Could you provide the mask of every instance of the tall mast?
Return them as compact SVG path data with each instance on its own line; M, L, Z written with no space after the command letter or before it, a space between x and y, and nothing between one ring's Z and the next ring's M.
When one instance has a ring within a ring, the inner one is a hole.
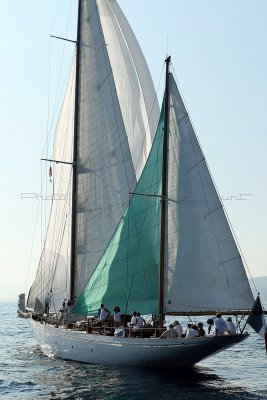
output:
M164 318L163 314L164 288L164 269L165 241L165 229L166 207L167 181L167 152L168 142L169 120L169 66L171 58L170 56L165 59L166 67L165 92L164 103L164 121L163 144L163 149L162 172L162 180L161 203L161 227L160 250L160 260L159 283L159 322L162 326Z
M77 37L76 52L76 71L75 94L75 101L74 124L74 132L73 155L73 172L72 195L72 209L71 232L71 240L70 279L70 301L73 302L75 293L74 292L74 284L75 268L76 258L75 254L76 240L76 219L77 189L77 152L78 130L78 117L79 97L80 67L79 69L80 61L80 47L81 25L81 0L79 0L78 7Z

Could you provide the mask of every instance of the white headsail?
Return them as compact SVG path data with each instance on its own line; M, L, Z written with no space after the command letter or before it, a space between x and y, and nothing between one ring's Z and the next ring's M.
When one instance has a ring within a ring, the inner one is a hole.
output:
M171 74L170 79L170 108L169 131L168 178L167 227L168 235L166 240L165 295L164 311L169 312L186 311L249 310L252 306L254 301L241 258L208 168L185 107L174 80Z

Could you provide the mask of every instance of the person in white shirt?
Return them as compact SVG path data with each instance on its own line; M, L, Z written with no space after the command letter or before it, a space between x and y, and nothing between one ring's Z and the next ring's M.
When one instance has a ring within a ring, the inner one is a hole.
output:
M115 306L114 309L113 317L114 321L114 326L117 327L121 326L122 320L121 322L121 317L122 315L119 307L117 306Z
M226 321L222 317L220 313L217 313L214 321L215 333L216 336L220 336L225 334L225 332L226 332L230 333L227 326Z
M197 327L196 325L193 325L189 323L187 326L186 333L186 338L193 338L199 336L198 332Z
M138 327L142 328L146 323L145 319L141 316L139 312L137 312L136 316L137 324L136 322L137 327Z
M159 338L162 339L162 338L171 339L175 339L179 337L177 332L174 328L174 325L172 324L170 324L168 329L164 332L162 334Z
M131 320L129 324L129 336L132 336L133 328L136 327L137 323L137 316L136 318L137 314L135 310L134 312L133 310Z
M140 334L142 329L146 323L145 319L140 315L140 312L137 312L136 315L136 325L132 327L133 336L137 336L135 335Z
M173 326L174 324L174 328L177 332L179 337L182 337L183 331L183 329L179 321L174 321Z
M104 327L105 326L106 326L108 316L110 315L110 311L106 308L105 309L104 304L101 304L100 309L101 307L100 314L100 321Z
M64 320L66 316L68 310L68 306L67 308L65 301L63 301L62 306L59 311L60 313L60 320Z
M133 311L130 323L130 326L135 326L137 324L137 320L136 315L137 315L136 311Z
M228 317L226 320L227 327L229 332L231 335L235 335L236 333L236 327L234 323L232 321L231 317Z

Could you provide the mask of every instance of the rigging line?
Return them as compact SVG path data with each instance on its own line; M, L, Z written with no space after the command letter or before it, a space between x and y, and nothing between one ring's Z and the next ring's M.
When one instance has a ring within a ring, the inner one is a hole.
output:
M49 102L50 83L50 79L51 75L50 72L51 62L50 64L51 56L51 39L49 42L49 82L48 89L49 89L48 94L48 104ZM72 9L73 3L71 2L70 6L69 11L66 29L65 33L67 34L69 30L70 21L72 13ZM52 32L53 30L60 11L62 8L63 1L62 1L57 13L54 23L51 29ZM61 67L62 65L64 55L65 49L64 47L61 63ZM48 123L49 115L49 103L48 105L48 116L47 121ZM48 127L47 128L47 132L49 132ZM66 79L65 77L65 81L66 83ZM48 150L48 145L47 148ZM60 70L61 72L61 69ZM68 75L69 77L69 74ZM62 90L63 92L63 89ZM47 142L48 144L48 141Z
M43 236L43 207L43 203L41 199L41 230L40 240L41 239L40 247L42 252ZM43 275L43 265L42 260L40 265L41 269L41 278ZM41 292L43 292L43 282L42 278L40 284L41 288ZM43 181L41 181L41 195L43 191ZM42 169L42 164L41 167Z
M61 255L58 250L58 252L55 252L54 257L54 262L53 260L54 266L54 270L51 274L50 281L50 285L48 286L52 287L56 273L58 262L59 258ZM61 236L61 239L59 243L59 249L60 249L62 244L66 227L68 215L65 214L65 217L64 224Z
M41 170L41 195L43 192L43 183L45 180L46 184L46 194L47 192L47 179L46 181L47 169L45 165L42 172ZM47 138L45 146L48 153L48 149L49 137L52 131L53 130L50 130L50 134L47 134ZM45 209L45 221L46 221L46 207ZM41 229L43 233L43 231L42 224L41 223ZM41 236L41 243L43 243L43 239ZM47 225L46 222L45 223L45 227ZM69 102L71 101L69 98ZM42 153L44 153L44 149ZM73 90L72 88L71 91ZM43 210L42 213L43 215Z
M51 236L50 242L52 242L51 245L51 251L52 252L54 244L56 243L56 249L57 247L57 242L54 238L56 231L56 226L54 226L54 229L52 233L52 237L50 234L48 238L50 222L53 215L52 212L52 208L51 209L49 223L47 228L46 237L43 247L45 249L50 236ZM52 254L52 253L50 253L49 258L47 261L47 256L45 251L42 251L43 255L41 259L41 264L43 264L44 263L49 265L49 276L51 276L51 271L53 267ZM59 219L57 217L57 216L59 212L58 210L60 207L59 201L55 206L54 204L55 216L55 220ZM70 171L70 175L68 187L69 187L71 178L71 173ZM47 285L49 281L49 278L46 284ZM58 228L57 231L58 233Z
M62 0L60 5L59 5L57 13L51 28L51 32L53 32L53 30L57 21L60 11L62 7L62 5L64 1L65 0Z
M126 280L126 289L125 293L126 299L125 306L125 310L124 314L127 314L127 312L129 305L130 292L127 287L128 282ZM126 275L128 278L129 274L129 260L127 256L126 271ZM128 219L127 229L128 233L128 239L130 234L130 230L129 217ZM127 254L129 254L129 240L127 240ZM129 197L129 203L128 201L129 207L129 213L130 211L131 204L130 195ZM132 287L133 279L134 274L132 277L132 282L130 283L130 287Z
M49 47L49 69L48 90L48 106L47 127L47 140L42 153L43 155L46 147L48 151L49 136L50 137L55 116L57 111L58 105L54 106L54 114L52 117L50 129L49 129L48 125L50 110L50 105L49 101L50 97L49 95L50 93L51 71L51 38L50 36ZM70 20L72 12L72 3L69 9L68 21L65 33L66 32L67 35L67 33L69 29ZM62 8L63 0L58 10L57 15L51 29L51 33L53 30L55 25L58 18L59 13ZM65 46L64 48L61 61L61 66L60 71L61 71L63 62L63 59L65 51ZM64 89L62 87L61 92L61 93L59 97L58 103L59 105L60 98L62 97L62 93ZM65 77L65 84L62 86L64 87L66 86L66 82L67 78ZM68 73L66 76L69 76L69 72L70 68L68 69ZM59 78L58 80L58 86L59 88ZM57 89L57 94L58 92L58 88ZM71 64L72 66L72 62L71 60ZM59 72L59 76L60 74L61 72ZM73 56L72 59L73 61Z
M68 119L67 114L64 121L65 126L62 127L62 132L66 132L65 135L65 139L60 141L61 148L59 149L60 155L61 153L63 160L65 157L65 155L67 151L68 136L68 132L67 128L68 124ZM59 165L58 168L59 172L58 179L59 182L62 182L63 177L65 169L66 168L61 166L63 165ZM56 213L55 220L57 219L57 216L60 212L60 203L57 203L55 207L55 202L53 201L52 207L53 207ZM67 110L68 109L70 109L72 104L72 98L71 94L68 98ZM55 185L53 185L53 196L55 195L54 190L55 192ZM71 183L68 183L67 189L67 193L69 190L69 184ZM70 176L69 181L71 177L72 170L70 170ZM54 238L55 233L55 229L53 235ZM56 193L57 196L60 193ZM52 213L52 208L50 212ZM54 245L54 241L53 239L53 243Z
M56 117L58 113L58 109L60 104L61 104L62 95L64 91L67 93L67 84L69 84L72 77L73 76L71 72L72 72L74 63L74 54L70 61L67 73L66 72L65 80L62 85L61 91L58 99L57 104L54 105L54 110L51 118L50 127L49 124L49 116L48 114L47 121L47 137L43 150L41 154L43 155L44 154L46 149L48 149L49 145L49 141L51 136L54 131L53 128ZM50 89L49 87L48 101L49 103L50 93ZM50 104L49 106L49 115L50 113ZM73 92L73 89L71 89L71 92ZM60 117L60 112L59 115Z
M36 217L35 221L34 228L33 236L30 251L30 253L28 265L26 277L25 288L24 286L24 291L26 294L26 289L28 282L29 272L32 258L33 248L35 240L36 232L37 228L38 216L39 216L40 202L41 201L40 198L37 204L37 208Z
M43 270L44 257L46 256L44 252L40 252L44 254L43 255L41 258L40 262L40 266L38 276L43 275L42 269ZM41 285L41 291L43 291L43 279L41 279L39 285ZM41 244L43 244L43 238L41 241ZM40 231L43 232L43 229ZM44 248L46 245L45 243ZM61 170L62 172L62 169Z
M68 197L70 196L67 196L64 203L64 206L63 211L60 204L60 200L57 202L56 207L56 211L55 220L57 221L59 216L60 217L59 224L56 225L58 226L54 226L54 228L52 238L52 242L50 260L49 265L51 265L51 270L49 274L49 276L53 275L53 270L56 269L56 265L55 260L56 255L59 254L64 235L66 220L66 212L68 204ZM69 194L70 192L71 178L72 174L70 171L69 181L67 189L67 193ZM52 256L53 254L53 258L52 260ZM63 233L62 231L63 228Z
M63 67L63 60L65 56L66 44L65 42L64 42L62 54L60 64L60 66L58 74L58 81L56 91L55 99L54 110L58 109L57 108L56 103L59 103L60 100L59 91L60 77L62 73ZM70 19L71 8L70 6L69 15L65 32L65 35L66 37L68 32ZM62 93L62 88L61 90L61 95ZM66 78L65 79L66 81Z

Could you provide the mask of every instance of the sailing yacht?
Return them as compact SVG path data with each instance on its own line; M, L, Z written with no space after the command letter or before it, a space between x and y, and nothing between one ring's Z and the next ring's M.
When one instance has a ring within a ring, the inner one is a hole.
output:
M248 334L243 331L236 335L210 336L161 340L160 336L165 329L165 319L169 316L213 316L218 312L242 318L252 312L255 303L242 260L188 113L171 72L171 57L166 58L165 94L160 112L151 77L142 52L126 19L115 0L80 0L78 7L78 23L75 58L56 130L53 155L53 199L47 234L36 275L28 296L27 308L33 310L31 323L38 342L46 355L88 363L111 365L132 365L162 367L179 367L190 366L247 338ZM101 303L110 309L118 305L123 313L122 327L117 333L111 319L102 327L96 317ZM139 337L130 337L127 322L134 309L150 317L150 325L142 329ZM69 302L70 311L65 319L60 320L58 313L63 300ZM257 308L258 316L262 318L262 309Z

